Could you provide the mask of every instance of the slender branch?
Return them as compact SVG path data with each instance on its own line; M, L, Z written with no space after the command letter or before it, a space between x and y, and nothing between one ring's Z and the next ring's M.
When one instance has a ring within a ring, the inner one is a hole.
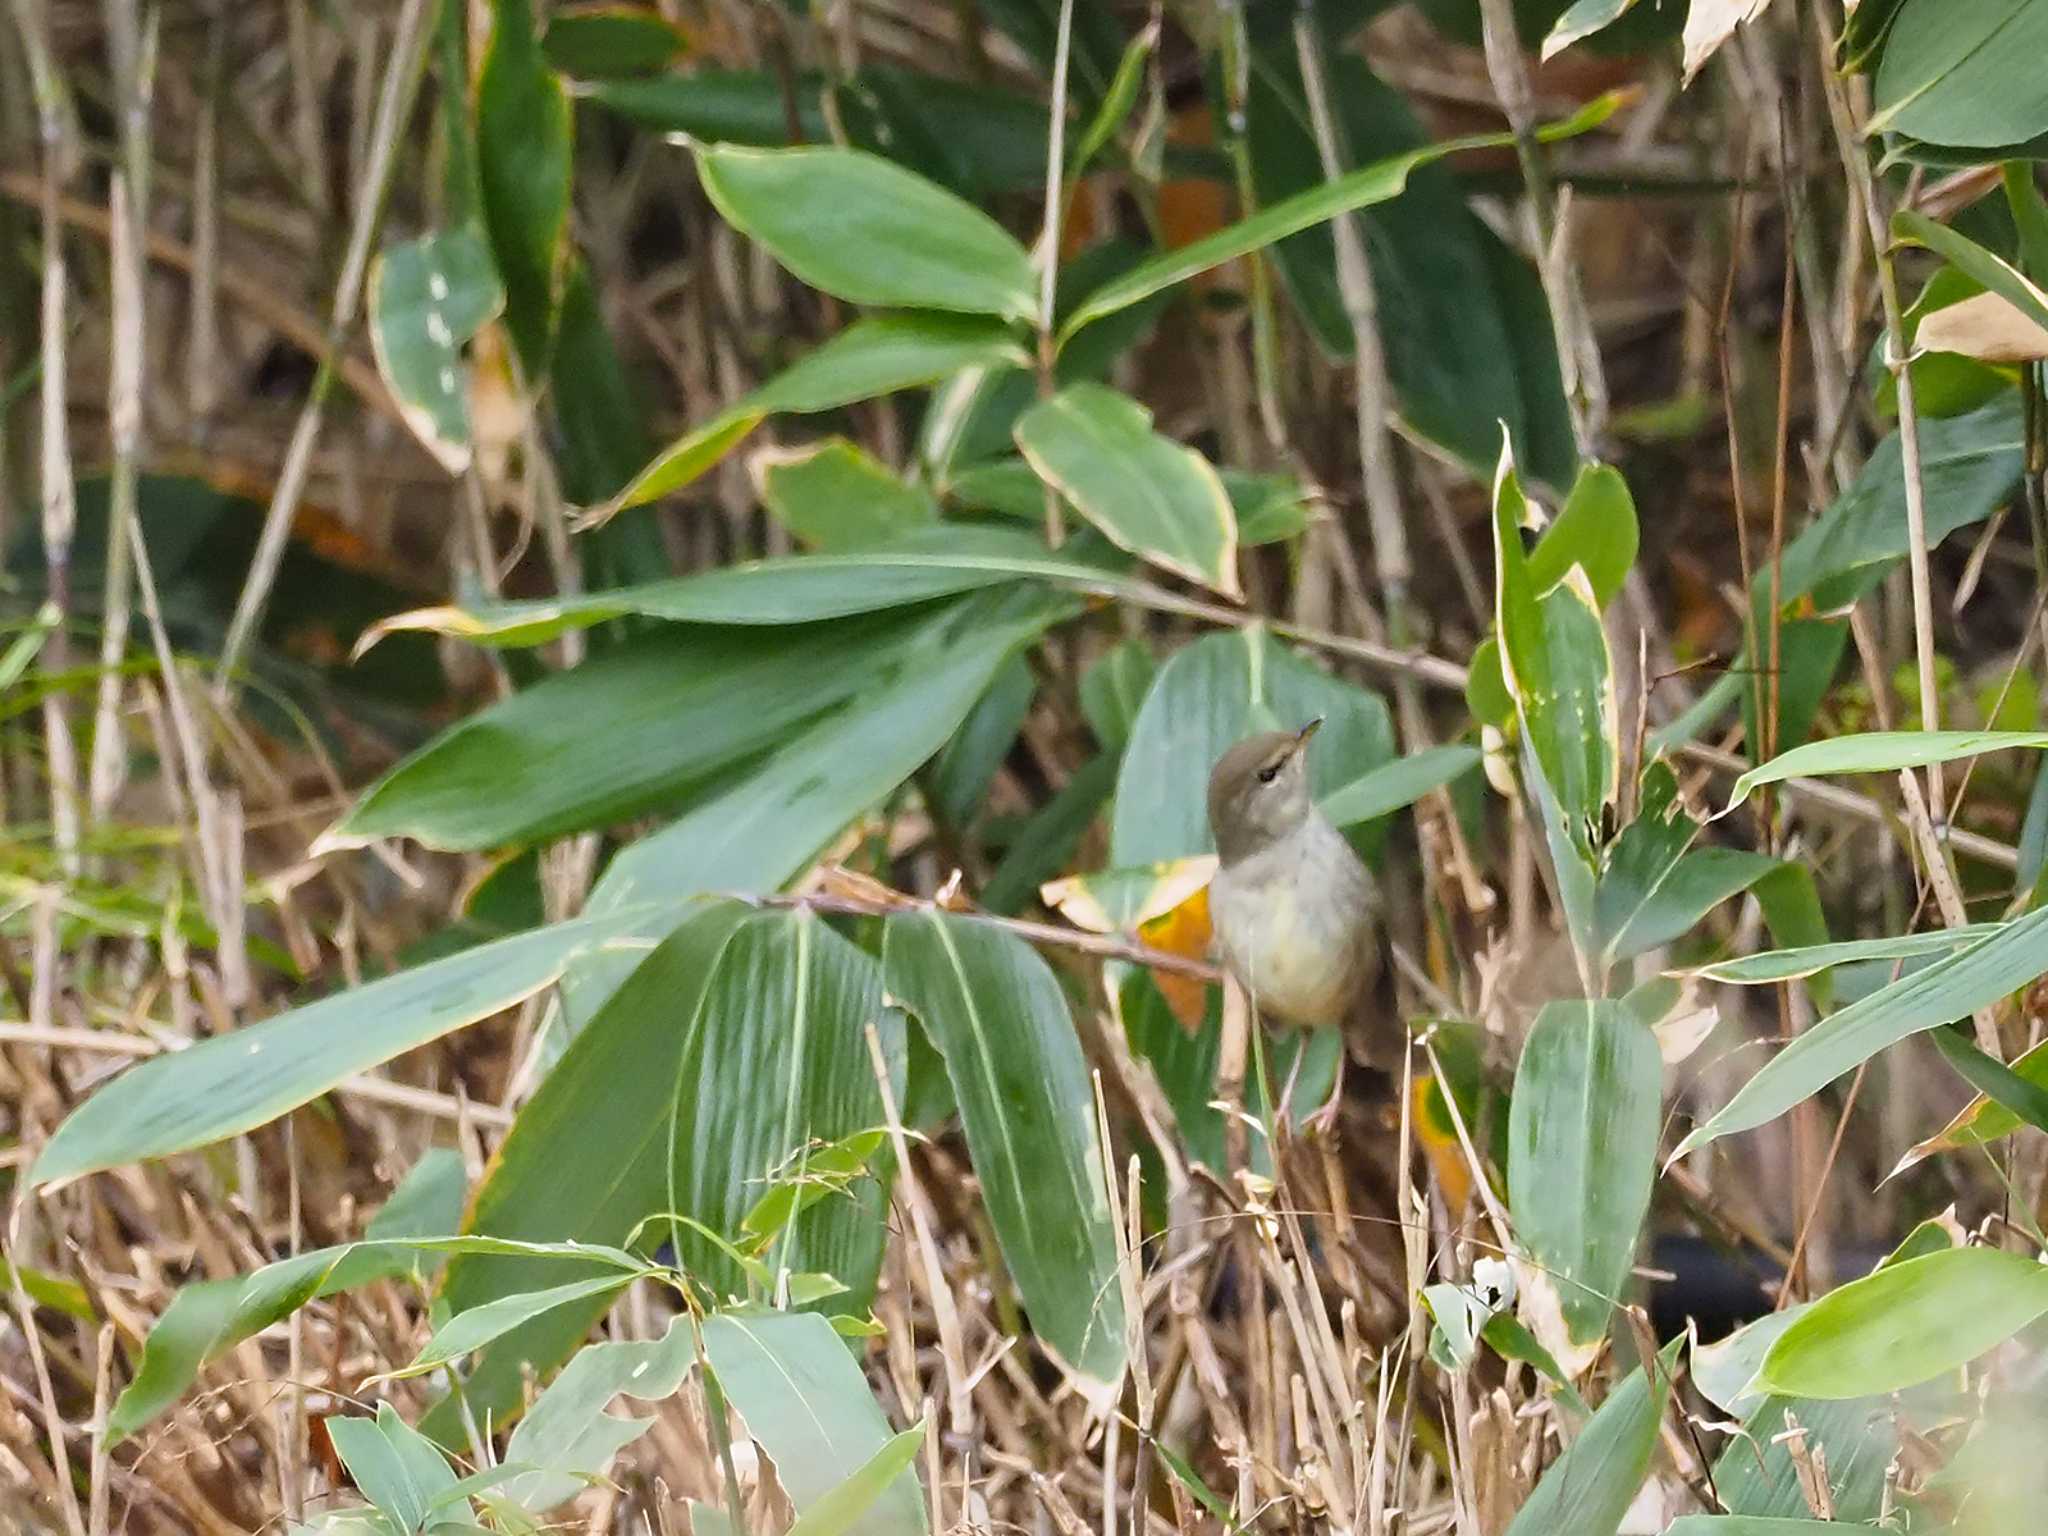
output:
M351 232L334 298L322 363L300 415L221 651L217 688L222 699L228 695L264 613L280 565L291 523L317 444L326 395L334 377L336 359L359 307L370 251L397 158L398 141L422 71L429 0L407 0L398 21L379 101L370 162L359 193Z
M77 147L70 99L50 53L46 9L35 0L13 0L17 27L28 60L42 149L38 186L42 245L40 441L39 483L42 533L49 597L57 615L40 653L41 670L53 681L69 669L70 559L77 515L67 425L68 273L59 214L60 186L73 169ZM66 687L56 683L45 695L43 709L51 817L60 867L69 878L79 875L80 793L77 756Z
M1045 206L1039 252L1040 290L1038 352L1038 385L1040 398L1050 398L1056 390L1056 299L1063 206L1062 178L1065 149L1065 126L1073 17L1073 0L1061 0L1049 111ZM1044 488L1044 523L1048 542L1056 548L1062 541L1064 532L1058 493L1049 482Z
M1519 41L1513 0L1481 0L1484 53L1491 82L1512 130L1525 185L1524 204L1534 256L1549 306L1576 439L1582 458L1594 458L1606 424L1608 400L1600 354L1576 272L1568 256L1569 231L1537 137L1538 117L1533 84Z
M946 909L962 919L1005 931L1028 942L1068 949L1105 959L1122 960L1208 982L1221 981L1221 970L1205 962L1112 935L970 910ZM931 903L893 891L869 898L820 892L771 895L733 893L736 898L762 908L803 910L836 915L878 917L927 908Z
M1828 104L1843 145L1853 199L1862 210L1872 244L1885 323L1885 363L1894 380L1907 519L1908 549L1922 728L1931 731L1940 729L1940 706L1935 663L1932 596L1925 496L1915 397L1895 268L1890 256L1886 222L1869 162L1855 129L1844 86L1834 71L1823 72ZM1927 768L1929 804L1938 809L1945 805L1940 765Z

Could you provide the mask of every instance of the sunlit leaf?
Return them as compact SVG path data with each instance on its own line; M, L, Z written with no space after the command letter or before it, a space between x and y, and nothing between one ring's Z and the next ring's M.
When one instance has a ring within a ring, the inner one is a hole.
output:
M1675 1158L1723 1136L1765 1124L1899 1039L1967 1017L2048 972L2048 907L2002 925L1998 931L1860 999L1803 1032L1744 1085L1722 1109L1692 1131L1673 1154Z
M1010 234L981 210L908 170L863 151L835 147L759 148L700 145L696 161L705 191L728 222L763 245L804 282L850 302L881 307L948 310L1028 321L1037 313L1037 286L1029 256Z
M1529 1035L1516 1074L1510 1111L1508 1173L1509 1206L1522 1242L1556 1282L1570 1336L1576 1344L1598 1339L1627 1279L1654 1177L1661 1108L1662 1061L1652 1033L1617 1003L1573 1001L1546 1004Z
M799 1519L813 1512L848 1478L872 1465L893 1440L853 1356L825 1321L813 1315L731 1312L708 1318L703 1327L704 1349L724 1395L743 1416L748 1431L767 1453ZM927 1529L925 1504L914 1475L907 1466L895 1470L880 1495L842 1529L857 1536L921 1536Z
M1220 478L1205 458L1152 430L1150 412L1128 397L1103 385L1076 384L1031 408L1016 424L1016 443L1039 476L1118 546L1227 595L1239 596L1235 513Z
M1820 1297L1772 1344L1758 1372L1758 1384L1768 1390L1821 1399L1860 1397L1901 1390L1969 1363L2048 1312L2048 1267L2035 1258L1977 1246L1938 1252L1886 1267Z
M1124 1310L1087 1072L1060 984L1042 959L1018 938L988 926L933 909L890 917L884 946L888 991L917 1014L945 1058L988 1213L1037 1335L1082 1377L1106 1386L1118 1380L1124 1358Z

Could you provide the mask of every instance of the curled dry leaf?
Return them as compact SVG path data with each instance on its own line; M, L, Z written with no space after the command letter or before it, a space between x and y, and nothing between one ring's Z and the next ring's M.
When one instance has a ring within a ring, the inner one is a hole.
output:
M1719 1021L1718 1011L1713 1005L1700 1003L1696 988L1689 984L1675 1011L1651 1027L1663 1062L1667 1067L1679 1065L1689 1058L1714 1030Z
M1684 80L1689 84L1696 73L1732 34L1739 24L1755 20L1769 6L1770 0L1693 0L1687 18L1683 35L1684 57Z
M1918 325L1915 340L1920 350L1959 354L1985 363L2018 364L2048 360L2048 330L2001 295L1987 291L1930 313Z

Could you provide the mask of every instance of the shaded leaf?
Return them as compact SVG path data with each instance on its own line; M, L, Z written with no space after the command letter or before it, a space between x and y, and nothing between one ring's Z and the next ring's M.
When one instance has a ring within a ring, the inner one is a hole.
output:
M1973 1088L2022 1121L2040 1130L2048 1131L2048 1090L1984 1051L1950 1028L1933 1030L1932 1039L1943 1058Z
M609 507L617 510L641 505L682 489L718 463L768 415L783 412L810 414L904 389L927 385L967 368L1025 361L1025 354L1004 325L985 319L952 315L874 315L855 322L783 372L669 446L635 476Z
M369 328L377 366L413 433L451 474L462 474L472 455L468 371L460 350L504 305L506 295L483 239L473 230L463 229L390 247L372 263L368 279Z
M1910 1148L1886 1177L1893 1177L1938 1152L1988 1144L2014 1131L2025 1121L2011 1109L1981 1092L1939 1132ZM2010 1071L2024 1082L2038 1089L2048 1090L2048 1040L2023 1053L2010 1064Z
M1269 245L1337 215L1399 195L1414 167L1465 149L1496 147L1512 141L1497 134L1445 141L1384 160L1267 207L1248 218L1154 258L1100 288L1076 307L1059 329L1062 346L1084 326L1198 274ZM1550 142L1598 127L1620 106L1620 97L1601 97L1565 121L1537 129L1540 137Z
M1400 195L1359 212L1387 374L1404 423L1482 476L1491 468L1502 423L1542 476L1562 480L1572 473L1573 450L1548 307L1533 271L1467 205L1465 191L1447 166L1416 166ZM1326 184L1324 166L1301 81L1298 50L1289 28L1265 48L1254 43L1244 122L1255 200L1269 206ZM1323 62L1340 151L1352 164L1427 147L1428 137L1401 94L1374 75L1365 59L1334 49ZM1356 340L1338 277L1334 230L1319 224L1293 234L1270 249L1288 292L1325 353L1349 358Z
M585 0L557 7L549 15L540 44L551 67L568 76L600 79L648 75L662 69L687 50L690 41L682 29L651 7L603 0Z
M504 287L506 324L529 384L535 385L547 375L564 266L570 191L573 119L563 86L548 65L536 35L530 0L494 0L492 26L476 87L478 169L483 219Z
M1893 20L1876 73L1868 134L1896 133L1947 145L1991 147L2009 145L2048 131L2048 82L2032 64L2048 53L2048 10L2028 0L1906 0Z
M764 503L803 543L825 551L856 549L881 544L937 521L937 505L929 491L903 480L857 445L837 436L796 449L757 455L753 462Z

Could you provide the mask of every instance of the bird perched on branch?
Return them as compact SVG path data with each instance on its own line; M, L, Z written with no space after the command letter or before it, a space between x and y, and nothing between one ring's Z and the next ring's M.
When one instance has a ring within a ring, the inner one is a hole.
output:
M1236 743L1214 765L1208 787L1208 816L1220 863L1209 892L1210 917L1226 968L1246 992L1256 1011L1270 1022L1304 1028L1338 1028L1371 1066L1397 1066L1406 1031L1374 1008L1370 994L1379 969L1375 886L1352 846L1314 804L1308 770L1308 746L1322 722L1319 717L1299 730L1259 733Z

